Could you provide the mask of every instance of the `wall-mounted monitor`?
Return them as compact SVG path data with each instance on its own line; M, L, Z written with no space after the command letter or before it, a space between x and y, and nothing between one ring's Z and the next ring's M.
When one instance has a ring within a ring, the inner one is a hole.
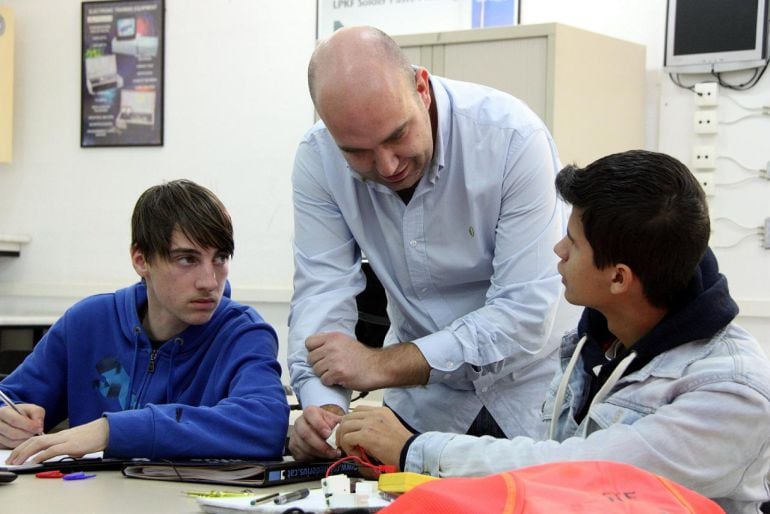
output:
M768 0L668 0L664 68L671 73L715 73L763 67L768 61Z

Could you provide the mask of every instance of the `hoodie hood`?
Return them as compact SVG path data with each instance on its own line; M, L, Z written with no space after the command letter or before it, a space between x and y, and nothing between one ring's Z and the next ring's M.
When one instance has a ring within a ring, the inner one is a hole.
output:
M115 292L115 299L120 321L120 328L125 337L129 340L137 341L137 334L144 332L140 315L146 308L148 302L145 282L141 281ZM210 321L201 325L190 325L184 331L171 339L176 340L191 341L206 340L206 333L216 333L222 321L222 313L227 310L227 305L230 301L231 287L227 281L221 300Z
M657 355L683 344L702 339L709 339L731 322L738 315L738 306L730 296L726 277L719 272L716 258L711 249L707 249L679 303L649 332L637 341L631 349L623 349L608 363L604 357L603 346L616 338L608 330L606 318L598 311L588 308L584 310L578 325L578 335L588 337L583 350L584 363L587 370L598 364L604 364L598 376L598 385L604 382L620 361L632 351L638 355L623 374L628 374L641 368Z

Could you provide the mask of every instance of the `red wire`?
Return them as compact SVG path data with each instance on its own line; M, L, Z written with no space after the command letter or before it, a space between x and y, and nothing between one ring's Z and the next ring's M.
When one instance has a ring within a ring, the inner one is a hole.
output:
M373 469L378 475L382 473L394 472L396 471L395 466L387 465L375 465L370 461L365 452L362 452L362 457L354 456L346 456L332 463L327 469L326 474L326 479L330 476L332 469L342 463L351 460L356 461L360 464Z

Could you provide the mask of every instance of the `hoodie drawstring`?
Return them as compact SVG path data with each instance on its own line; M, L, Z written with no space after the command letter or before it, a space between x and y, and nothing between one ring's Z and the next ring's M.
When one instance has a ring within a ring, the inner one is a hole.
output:
M587 412L590 413L591 408L596 404L601 403L620 379L625 371L630 365L637 355L636 352L632 351L624 358L620 362L612 372L599 390L594 396L590 404ZM588 425L586 421L590 417L587 413L581 430L583 437L585 437Z
M548 435L549 439L554 440L558 418L562 408L569 380L585 343L588 337L583 336L578 342L569 362L564 371L556 394Z
M579 341L561 378L555 397L551 421L549 426L548 437L550 440L554 440L556 436L556 429L559 415L562 409L570 377L576 365L581 353L583 347L587 341L587 337L583 336ZM594 396L587 411L589 413L595 404L601 403L620 379L637 355L633 350L628 356L621 360L599 390ZM589 424L585 421L589 418L588 413L585 418L581 432L584 438Z

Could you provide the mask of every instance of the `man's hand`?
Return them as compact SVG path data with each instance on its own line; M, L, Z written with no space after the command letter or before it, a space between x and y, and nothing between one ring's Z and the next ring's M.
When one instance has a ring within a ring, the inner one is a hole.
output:
M326 405L322 407L310 406L303 409L303 414L295 421L289 444L289 449L295 460L308 460L314 458L337 459L342 454L336 449L330 446L326 441L339 421L344 412L338 405Z
M392 411L385 407L374 408L361 406L342 418L336 434L337 444L347 455L359 455L362 450L370 456L375 458L384 464L398 467L402 450L407 441L413 434L403 426Z
M24 404L20 403L15 406L23 413L20 414L10 407L7 406L0 408L0 446L7 448L15 448L23 442L36 435L42 433L44 424L45 409L35 404Z
M7 461L8 464L22 464L32 457L30 463L38 463L57 456L66 455L77 458L89 453L105 450L107 446L109 435L109 426L107 418L102 417L89 423L52 434L43 435L31 438L17 446L10 455Z
M430 367L418 347L412 343L403 343L379 349L370 348L351 337L339 332L318 333L307 338L305 344L308 351L308 362L323 384L327 386L337 385L349 389L360 391L370 391L386 387L394 387L424 385L429 377Z
M374 375L377 368L377 350L367 347L355 339L342 333L335 332L317 334L307 338L305 344L308 351L308 363L312 365L315 373L324 385L329 386L338 385L348 389L352 389L360 391L369 391L380 387Z

